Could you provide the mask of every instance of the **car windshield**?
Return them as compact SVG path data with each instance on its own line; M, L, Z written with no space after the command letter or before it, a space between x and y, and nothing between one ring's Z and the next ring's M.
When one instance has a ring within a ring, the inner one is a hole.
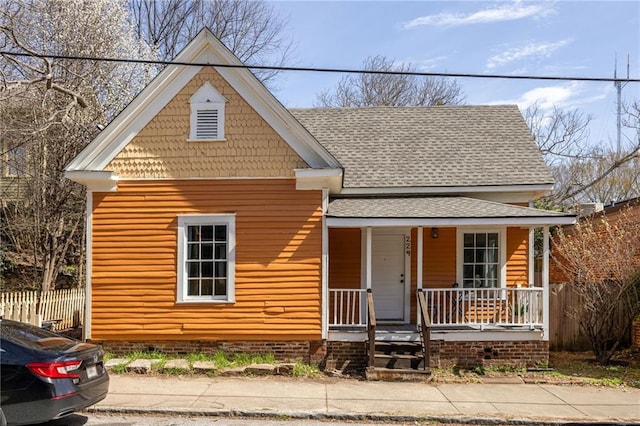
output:
M56 352L63 351L73 346L78 342L37 327L13 321L8 321L4 320L0 322L0 336L5 339L19 345L33 349Z

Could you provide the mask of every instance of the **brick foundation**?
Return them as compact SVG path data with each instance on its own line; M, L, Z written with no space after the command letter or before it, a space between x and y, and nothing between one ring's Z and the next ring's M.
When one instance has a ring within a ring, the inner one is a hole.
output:
M636 318L633 322L632 327L632 346L638 348L640 348L640 318Z
M325 361L323 367L327 370L340 370L346 373L356 372L360 372L364 371L367 365L367 342L351 342L327 341L327 351Z
M432 359L431 366L449 367L472 368L479 366L539 367L548 365L549 359L549 341L474 341L464 342L444 341L432 342L432 353L438 353L437 359Z
M102 345L105 350L117 355L122 355L138 351L156 351L172 355L184 355L195 352L212 353L219 350L228 353L271 353L279 362L292 361L301 361L319 366L325 369L336 369L347 373L364 371L367 364L367 342L313 341L288 341L274 342L252 341L217 342L213 341L159 341L137 342L113 341L93 341ZM447 367L473 368L479 366L531 367L548 365L549 357L549 344L545 341L484 341L454 342L453 341L431 341L431 367Z

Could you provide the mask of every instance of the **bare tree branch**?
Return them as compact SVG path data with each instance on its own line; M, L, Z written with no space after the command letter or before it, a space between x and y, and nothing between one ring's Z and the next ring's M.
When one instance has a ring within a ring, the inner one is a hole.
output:
M209 28L240 60L247 64L280 66L284 64L290 55L292 43L284 34L285 22L268 3L260 0L213 0L209 1L199 0L186 1L180 0L129 0L129 7L132 13L138 36L144 38L157 52L161 60L172 60L182 48L205 27ZM262 70L255 73L265 83L272 81L277 74L276 70Z
M599 363L606 364L619 349L626 336L633 319L640 314L640 225L631 208L640 208L639 204L625 206L614 219L603 215L584 219L578 222L574 229L565 230L560 228L554 238L552 254L554 261L563 272L567 281L580 297L581 303L577 305L573 313L579 321L580 329L589 340Z
M421 77L407 75L387 74L360 74L356 75L347 75L341 79L335 89L321 92L317 94L316 106L323 107L356 107L379 106L425 106L443 104L458 104L464 102L464 96L460 87L455 80L447 80L443 78ZM363 66L364 70L379 71L398 71L409 72L414 70L412 66L407 64L399 64L383 56L374 56L366 59Z

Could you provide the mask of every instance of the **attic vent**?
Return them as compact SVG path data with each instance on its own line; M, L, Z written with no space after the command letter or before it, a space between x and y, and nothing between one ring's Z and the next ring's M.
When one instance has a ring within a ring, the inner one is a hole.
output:
M217 109L213 110L197 110L196 139L218 139L218 127L219 123L218 118L218 110Z
M225 110L226 99L216 91L210 83L207 82L193 94L190 100L191 114L189 140L194 141L201 141L224 140L225 136L224 132Z

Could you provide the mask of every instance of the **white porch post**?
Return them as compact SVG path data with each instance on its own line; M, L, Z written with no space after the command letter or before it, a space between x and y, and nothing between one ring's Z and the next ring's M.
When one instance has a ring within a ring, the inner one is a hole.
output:
M366 289L372 289L372 228L367 226L366 231L366 242L365 253L366 285Z
M419 226L417 229L417 248L416 252L417 262L416 264L417 272L416 278L417 282L417 288L422 290L423 286L423 227ZM420 309L417 309L417 323L421 325L421 314Z
M329 311L328 282L329 261L328 252L328 228L326 218L326 214L328 209L329 191L328 189L322 189L322 209L323 213L322 218L322 259L321 266L322 270L321 282L322 290L321 299L322 312L321 310L322 319L321 330L323 339L327 339L328 335L328 309Z
M534 285L535 279L535 228L531 227L529 228L528 245L528 286L531 287Z
M417 277L416 275L418 289L423 288L423 227L417 227L417 250L416 254L417 258Z
M549 321L550 317L549 308L549 226L543 226L543 263L541 281L542 279L543 295L543 340L549 340Z
M87 188L86 195L86 207L85 218L86 222L85 233L85 288L85 307L83 329L83 340L87 341L91 339L91 332L92 300L91 296L92 290L92 221L93 199L93 191Z

